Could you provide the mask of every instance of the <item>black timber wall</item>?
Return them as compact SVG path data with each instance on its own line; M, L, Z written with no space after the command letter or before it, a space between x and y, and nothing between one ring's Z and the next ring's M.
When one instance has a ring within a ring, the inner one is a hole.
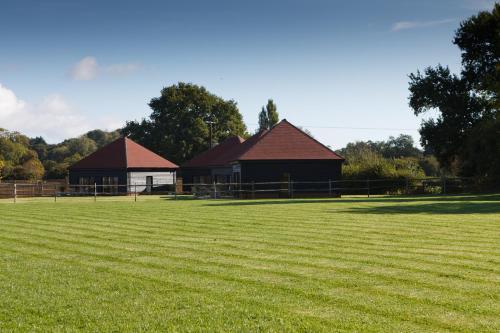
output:
M311 182L322 181L327 182L330 180L340 180L341 174L342 160L288 160L286 161L240 161L241 169L241 179L242 183L259 182L280 182L284 180L285 174L289 174L292 181L297 182Z
M93 177L95 182L98 186L103 184L102 177L118 177L118 181L119 185L127 185L127 171L122 169L97 169L73 170L69 169L69 185L79 185L79 177ZM120 187L118 192L125 192L127 191L126 187ZM101 193L102 188L97 190Z

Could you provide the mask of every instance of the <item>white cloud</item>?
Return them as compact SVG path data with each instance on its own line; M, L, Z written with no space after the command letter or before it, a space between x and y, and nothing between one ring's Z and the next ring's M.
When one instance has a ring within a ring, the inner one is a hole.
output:
M397 31L411 29L422 28L431 27L435 26L449 23L454 22L457 20L455 19L442 19L444 20L424 21L401 21L394 23L392 27L392 31Z
M14 93L14 92L6 88L0 84L0 121L4 117L12 116L12 115L17 113L17 112L21 111L25 108L26 104L24 101L18 99ZM0 122L0 128L2 125Z
M43 98L41 102L33 104L28 103L18 98L13 91L0 84L0 127L12 130L18 131L29 136L42 136L49 142L54 143L70 137L75 137L95 128L115 129L124 124L110 117L104 117L96 120L102 126L95 126L77 109L69 104L61 94L52 94Z
M97 77L99 72L99 68L95 57L87 56L81 60L72 68L71 73L71 77L76 80L91 80Z
M77 63L73 67L70 71L70 76L75 80L92 80L96 78L101 74L118 75L124 75L129 74L138 70L141 68L141 65L137 63L126 63L112 64L107 66L103 66L99 65L96 58L92 56L87 56L82 59Z

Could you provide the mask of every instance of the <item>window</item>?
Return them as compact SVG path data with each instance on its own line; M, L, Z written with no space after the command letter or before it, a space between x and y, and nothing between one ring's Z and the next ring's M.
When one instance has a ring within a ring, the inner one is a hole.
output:
M102 191L103 193L107 193L114 194L118 192L118 189L119 181L118 177L106 176L102 178L103 189Z
M153 182L153 176L146 176L146 191L147 193L151 193L152 192Z
M95 182L94 177L79 177L79 181L78 192L85 193L93 192L94 190L94 186Z

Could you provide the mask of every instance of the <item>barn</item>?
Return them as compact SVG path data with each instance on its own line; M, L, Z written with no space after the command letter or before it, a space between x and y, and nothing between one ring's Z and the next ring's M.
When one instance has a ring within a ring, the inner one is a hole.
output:
M85 191L87 186L92 187L96 184L99 192L114 193L124 192L137 190L137 192L151 192L154 188L168 185L176 183L176 173L178 166L173 163L149 150L126 137L122 137L101 148L73 165L69 169L69 185L78 185L79 191Z
M343 158L321 143L284 119L269 130L262 131L245 140L239 137L233 137L229 138L213 148L197 156L180 167L184 183L194 183L223 182L240 183L263 182L279 182L291 180L298 182L326 182L340 179Z

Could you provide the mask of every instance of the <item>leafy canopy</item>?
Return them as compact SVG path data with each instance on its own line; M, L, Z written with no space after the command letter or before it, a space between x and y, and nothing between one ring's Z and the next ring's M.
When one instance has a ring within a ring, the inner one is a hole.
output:
M451 73L448 67L440 66L426 68L423 73L418 71L409 75L410 81L409 86L410 94L409 103L416 116L431 111L438 110L438 116L434 119L427 119L422 122L420 130L422 145L428 153L434 154L442 166L450 172L470 176L500 176L500 164L497 158L490 159L486 156L498 156L500 152L500 133L498 128L500 84L500 5L496 4L492 12L482 12L462 22L455 36L454 43L461 49L462 69L460 75ZM493 139L478 140L481 137Z
M17 132L11 132L0 128L0 177L10 179L26 179L37 180L42 178L45 171L43 166L38 158L37 152L29 148L29 138Z
M439 175L439 165L432 156L427 156L415 146L413 139L410 135L401 134L397 137L390 136L388 140L384 141L360 141L349 143L343 148L337 151L342 156L346 159L346 163L343 168L343 177L349 179L378 179L401 178L420 178L426 176L435 176Z
M140 121L129 121L121 131L125 135L174 162L180 164L192 158L197 154L209 148L209 123L212 123L212 137L217 143L230 136L237 135L246 136L246 128L236 103L232 100L225 100L207 91L204 87L188 83L180 83L162 89L160 97L152 98L149 104L152 112L148 119Z

